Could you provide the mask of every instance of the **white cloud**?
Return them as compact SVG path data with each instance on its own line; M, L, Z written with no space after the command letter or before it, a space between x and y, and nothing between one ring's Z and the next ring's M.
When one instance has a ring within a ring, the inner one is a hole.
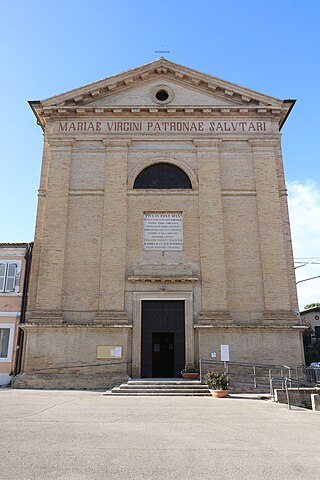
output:
M287 185L289 197L288 198L293 248L295 260L310 262L319 259L319 264L309 265L296 269L296 275L297 281L320 275L320 190L318 185L314 181L308 180L304 183L298 182L292 182ZM320 278L318 278L297 284L298 294L300 309L303 309L304 305L313 302L320 302Z

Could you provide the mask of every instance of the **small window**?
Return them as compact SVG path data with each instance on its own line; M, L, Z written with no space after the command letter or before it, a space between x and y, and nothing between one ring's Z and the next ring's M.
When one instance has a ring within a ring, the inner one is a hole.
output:
M9 293L13 292L17 293L19 291L18 286L18 275L20 271L20 262L10 261L4 261L0 260L0 293Z
M9 344L10 332L10 328L0 328L0 358L7 358L8 356Z
M11 362L13 353L13 348L14 330L15 326L11 323L0 323L0 363L5 362Z
M156 99L162 102L166 101L169 97L169 95L167 91L163 89L159 90L158 90L155 95Z
M157 85L151 89L151 98L153 102L160 105L163 104L167 104L171 102L173 100L174 96L174 92L172 88L171 88L167 85Z
M174 165L166 163L158 163L145 168L137 177L134 183L134 189L192 189L192 184L187 174L180 168Z

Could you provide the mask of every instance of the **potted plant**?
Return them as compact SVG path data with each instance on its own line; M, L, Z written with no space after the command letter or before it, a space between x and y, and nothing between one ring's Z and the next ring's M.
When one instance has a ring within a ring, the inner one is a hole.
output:
M193 364L187 364L181 372L180 372L183 378L189 380L195 380L198 378L199 374L198 368Z
M218 398L226 397L228 394L228 379L226 374L224 373L219 372L215 371L208 371L204 376L204 380L205 384L207 384L210 390L212 396Z

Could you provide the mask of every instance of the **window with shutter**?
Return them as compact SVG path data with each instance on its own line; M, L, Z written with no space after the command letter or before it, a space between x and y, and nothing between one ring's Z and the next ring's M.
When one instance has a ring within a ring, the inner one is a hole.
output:
M18 293L19 289L19 276L21 268L21 261L14 261L10 260L6 261L1 259L0 264L0 293Z
M6 271L6 266L8 266L4 263L0 263L0 292L4 292L5 281Z
M15 288L15 281L16 275L17 265L13 263L8 263L7 268L6 283L5 288L5 292L13 292Z

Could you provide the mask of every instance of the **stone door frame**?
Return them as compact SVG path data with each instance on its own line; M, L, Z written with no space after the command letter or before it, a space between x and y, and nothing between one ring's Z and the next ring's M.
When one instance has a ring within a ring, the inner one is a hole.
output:
M141 319L142 313L142 301L147 300L156 300L161 301L168 300L183 300L185 303L185 354L186 364L194 362L194 340L193 317L193 292L133 292L133 318L132 341L132 376L138 378L141 376L141 329L142 323Z

